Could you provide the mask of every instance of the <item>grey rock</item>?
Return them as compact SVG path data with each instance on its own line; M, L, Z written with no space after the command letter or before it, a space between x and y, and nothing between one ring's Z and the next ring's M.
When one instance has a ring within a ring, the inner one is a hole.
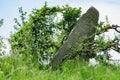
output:
M99 17L99 13L94 7L90 7L85 14L82 15L79 19L77 23L73 28L68 37L68 38L63 45L62 45L54 56L51 62L50 61L50 66L52 66L52 68L56 68L61 64L63 59L67 57L67 56L70 52L69 47L71 46L75 46L77 42L78 43L81 41L79 40L84 40L85 37L90 39L92 39L89 41L93 41L94 40L94 36L91 35L93 35L95 34L96 30L95 26L96 27L97 26ZM89 37L91 36L92 36L93 37L91 38Z

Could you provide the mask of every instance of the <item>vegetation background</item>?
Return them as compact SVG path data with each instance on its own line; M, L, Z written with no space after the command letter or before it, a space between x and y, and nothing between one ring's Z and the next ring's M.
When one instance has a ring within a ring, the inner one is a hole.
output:
M74 8L67 5L60 7L61 6L49 7L46 2L45 5L40 9L33 9L33 10L31 14L29 14L29 20L25 17L27 13L22 10L22 7L19 8L20 17L22 23L19 22L17 18L14 19L15 23L14 29L15 28L16 29L16 33L12 35L11 36L9 40L11 44L11 55L6 57L0 58L0 80L119 80L120 75L119 77L120 70L119 66L112 65L108 63L110 56L108 53L110 49L113 49L119 52L120 51L119 46L119 36L115 36L115 38L111 40L112 39L105 40L105 35L103 34L109 30L109 29L113 29L117 32L119 33L118 29L116 29L120 26L114 26L110 25L107 16L106 18L106 22L101 21L98 23L95 41L96 42L92 45L96 45L94 49L94 54L97 56L93 57L99 61L99 65L93 66L89 64L90 63L83 60L81 61L79 58L80 53L81 49L73 49L74 52L79 51L79 52L76 57L72 59L68 59L62 63L58 70L53 71L50 66L49 68L47 65L52 58L55 53L64 42L67 38L67 36L70 32L76 23L82 12L81 8ZM2 26L3 22L3 18L0 21L0 26ZM0 45L1 48L3 46L3 42L1 40ZM103 55L97 55L97 53L101 53L102 51ZM5 53L3 52L2 51L1 55Z

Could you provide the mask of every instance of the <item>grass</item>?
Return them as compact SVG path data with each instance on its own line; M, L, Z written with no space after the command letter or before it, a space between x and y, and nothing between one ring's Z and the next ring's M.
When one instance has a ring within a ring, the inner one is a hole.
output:
M45 70L47 69L45 69L39 70L38 66L34 66L34 65L30 59L28 56L28 58L13 55L14 56L7 57L0 59L0 80L120 80L120 67L118 66L110 66L102 65L102 64L95 67L91 66L88 66L88 63L77 61L76 62L71 60L66 61L61 67L62 68L55 71L54 71L50 69Z

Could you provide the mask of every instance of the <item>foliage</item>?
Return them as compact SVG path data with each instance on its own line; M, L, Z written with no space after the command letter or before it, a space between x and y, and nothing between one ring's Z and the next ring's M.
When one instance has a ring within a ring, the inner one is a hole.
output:
M46 3L41 9L33 9L32 13L29 16L29 20L25 21L24 15L27 13L23 12L21 8L19 8L19 11L21 15L21 17L23 24L20 24L15 18L15 21L18 26L19 27L15 27L17 30L17 32L11 36L10 42L11 42L12 49L12 53L15 54L20 54L33 55L33 61L38 62L42 64L42 61L52 57L52 56L60 46L65 39L65 36L69 34L74 24L75 25L77 21L77 20L80 15L81 11L81 8L73 8L67 5L63 7L48 7Z
M27 20L25 20L25 18L26 12L22 11L22 8L19 8L20 16L22 23L19 23L16 18L15 20L15 24L16 23L18 27L14 27L17 29L17 32L11 36L10 43L11 41L12 53L15 54L25 54L26 56L30 55L33 57L31 57L35 64L39 64L38 63L42 66L44 62L46 62L48 63L58 49L64 42L67 38L68 35L76 23L81 13L81 8L73 8L67 5L62 7L56 6L58 7L48 7L47 3L45 3L45 5L40 9L33 9L32 13L29 15L29 19ZM101 22L97 25L99 26L95 26L97 30L95 34L95 39L91 44L89 41L85 44L78 44L77 48L75 47L70 48L72 54L68 55L69 56L75 57L78 55L84 59L87 58L95 58L101 62L105 63L109 60L110 56L109 54L109 50L113 49L119 52L120 52L119 45L119 39L117 36L112 40L105 40L105 35L103 35L111 29L112 29L118 32L120 31L116 28L119 28L119 26L115 25L110 26L108 18L106 16L106 24L103 22ZM98 53L102 53L103 51L103 55L99 55ZM89 48L85 46L90 46L91 48L87 49ZM84 54L81 54L81 52L84 52Z
M120 26L116 25L110 25L109 22L108 18L106 16L106 25L105 22L100 22L97 29L96 35L96 39L94 41L93 48L95 53L97 53L97 56L95 58L103 63L108 64L108 62L111 56L109 53L110 50L113 50L118 52L119 54L120 52L119 50L120 48L119 44L120 45L119 41L120 43L120 38L118 34L119 34L120 33L118 29L120 28ZM117 34L114 34L114 38L112 39L108 38L107 40L106 37L109 37L105 35L107 31L108 32L111 33L109 32L111 29L117 33Z
M52 57L52 56L60 46L66 39L66 37L70 32L72 28L76 23L79 16L80 16L81 10L80 8L74 8L70 7L67 5L61 8L62 7L48 7L46 3L41 9L34 9L30 15L30 19L26 20L25 19L26 12L23 12L21 7L20 9L19 7L19 11L21 15L22 23L19 23L16 18L14 22L18 25L15 25L16 30L17 30L15 34L11 35L11 39L10 40L12 48L12 52L11 56L5 56L7 57L0 58L0 80L51 80L119 80L120 74L119 76L120 71L120 67L119 66L115 66L109 65L104 64L109 58L110 57L108 53L110 49L113 49L119 52L120 52L119 45L119 37L116 36L113 40L105 40L105 32L107 32L111 29L112 29L119 33L119 29L118 31L119 26L115 25L108 24L108 20L106 25L104 22L100 22L96 28L97 28L97 32L95 34L95 40L91 43L79 45L79 49L73 48L70 50L75 53L76 51L77 55L81 55L80 52L82 50L86 50L85 46L86 46L90 44L93 50L93 53L89 55L94 56L92 55L95 54L95 58L103 63L96 66L93 66L89 65L89 63L85 61L81 61L78 56L74 58L77 60L68 60L62 64L60 68L58 70L54 71L49 68L48 70L43 64L42 60L46 58ZM104 55L97 55L97 53L102 53L103 51ZM0 49L1 47L1 43L3 42L0 42ZM0 23L0 25L4 22ZM58 18L61 17L61 19Z
M0 35L0 56L1 58L4 54L5 53L3 49L5 48L3 41L3 39Z
M95 34L90 37L93 37L95 35L95 38L93 42L88 42L90 41L86 39L89 39L85 37L85 39L86 43L81 43L83 42L82 39L80 43L82 44L76 43L76 45L75 46L71 45L73 46L70 46L70 52L72 52L68 55L67 59L73 59L77 56L79 56L79 58L82 58L84 60L89 61L90 58L94 58L101 63L103 63L107 65L109 64L109 60L111 57L110 53L108 52L111 50L118 51L116 52L120 53L120 39L119 35L114 35L116 36L112 39L108 38L107 40L106 37L109 37L105 35L107 31L108 33L111 29L113 30L119 34L120 32L119 30L120 26L116 25L110 25L108 21L108 20L105 21L108 23L102 22L100 22L96 28L97 30Z
M3 24L3 19L1 19L0 22L0 28Z
M4 51L2 49L4 48L4 44L2 40L2 37L0 35L0 56L4 55ZM0 22L0 28L3 24L3 19L1 19Z

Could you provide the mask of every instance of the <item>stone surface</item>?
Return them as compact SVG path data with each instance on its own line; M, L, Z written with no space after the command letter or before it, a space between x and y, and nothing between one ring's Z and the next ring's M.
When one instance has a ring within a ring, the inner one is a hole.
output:
M50 63L50 67L51 65L54 69L55 68L61 64L63 59L66 58L70 51L69 48L69 46L73 46L77 43L79 43L79 41L83 39L84 41L84 37L89 38L90 36L95 34L96 29L95 27L97 26L99 17L99 13L94 7L90 7L85 14L82 15L75 26L73 28L68 37L68 38L63 45L62 45L54 56L51 62ZM94 40L94 36L91 38L89 39Z

